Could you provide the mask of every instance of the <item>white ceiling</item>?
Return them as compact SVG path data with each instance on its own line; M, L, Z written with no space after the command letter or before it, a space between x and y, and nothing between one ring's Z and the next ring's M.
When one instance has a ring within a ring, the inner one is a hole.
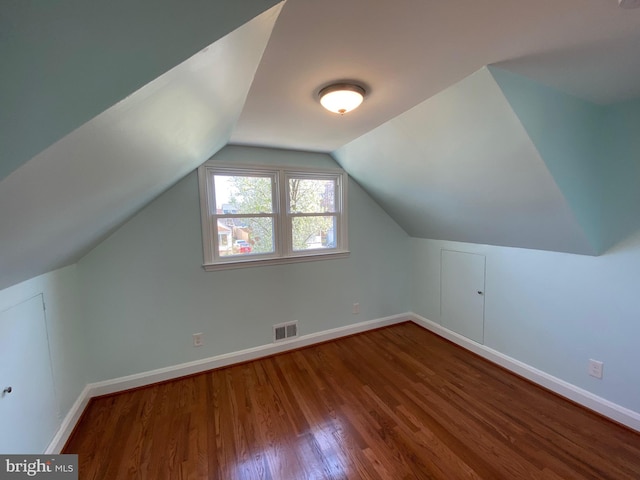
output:
M459 81L486 65L496 63L549 85L598 103L616 102L640 95L640 10L619 9L616 0L538 0L530 2L507 0L464 1L458 0L322 0L287 0L263 57L238 124L231 138L233 143L331 152ZM323 85L342 78L362 81L371 91L364 104L357 110L341 118L322 110L315 95Z

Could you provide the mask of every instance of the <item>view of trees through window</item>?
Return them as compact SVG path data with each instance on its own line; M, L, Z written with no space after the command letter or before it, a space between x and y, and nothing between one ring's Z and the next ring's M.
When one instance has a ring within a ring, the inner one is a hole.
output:
M275 177L269 176L214 175L217 222L218 248L220 256L273 253L275 248L275 215L274 203ZM313 249L332 248L336 247L336 179L289 177L287 183L287 210L289 214L292 246L294 251L301 251Z
M292 225L293 249L295 251L320 248L335 247L336 217L325 213L335 213L335 181L322 179L289 178L288 186L289 190L288 199Z
M273 189L273 178L269 176L251 176L215 175L216 214L225 216L218 217L217 227L218 233L218 248L220 256L237 255L242 255L274 252L274 242Z

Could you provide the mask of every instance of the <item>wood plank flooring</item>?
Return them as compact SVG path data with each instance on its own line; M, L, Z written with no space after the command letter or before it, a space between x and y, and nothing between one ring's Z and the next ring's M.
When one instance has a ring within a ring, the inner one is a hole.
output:
M591 413L505 371L409 322L284 354L128 392L92 400L64 451L79 454L80 479L209 479L232 480L255 479L293 480L328 479L551 479L640 479L640 435Z

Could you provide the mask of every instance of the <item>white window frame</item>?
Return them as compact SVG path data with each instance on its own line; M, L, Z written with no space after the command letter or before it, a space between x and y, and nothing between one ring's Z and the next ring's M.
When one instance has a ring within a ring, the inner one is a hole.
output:
M207 161L198 170L204 261L203 268L208 271L227 269L341 258L349 256L348 242L347 195L348 176L345 171L340 169L321 169L225 164ZM214 175L262 176L272 178L272 213L242 214L216 214ZM225 256L219 255L217 226L219 218L241 218L263 216L273 218L274 232L274 253ZM291 178L334 180L336 185L335 196L335 213L293 213L289 211L289 182ZM314 216L312 215L336 216L336 247L294 251L292 243L292 221L297 216Z

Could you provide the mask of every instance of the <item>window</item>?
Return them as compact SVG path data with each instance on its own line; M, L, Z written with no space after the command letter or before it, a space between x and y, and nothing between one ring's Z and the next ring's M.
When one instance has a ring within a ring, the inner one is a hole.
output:
M321 171L296 169L228 166L206 162L199 170L204 255L205 269L210 270L269 264L316 260L324 258L334 258L348 255L346 205L346 173L341 170Z

